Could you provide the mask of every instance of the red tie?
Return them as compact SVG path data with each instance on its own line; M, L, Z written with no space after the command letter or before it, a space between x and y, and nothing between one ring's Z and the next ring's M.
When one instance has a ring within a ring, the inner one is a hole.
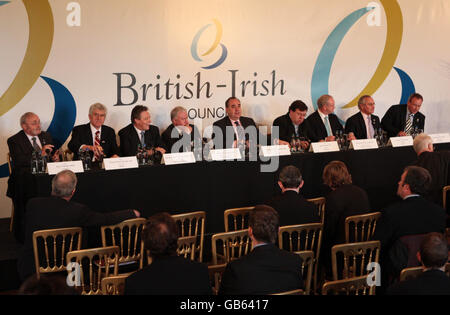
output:
M95 140L94 145L96 146L100 146L100 131L96 131L95 136ZM95 154L95 159L97 160L99 159L99 155L97 154Z

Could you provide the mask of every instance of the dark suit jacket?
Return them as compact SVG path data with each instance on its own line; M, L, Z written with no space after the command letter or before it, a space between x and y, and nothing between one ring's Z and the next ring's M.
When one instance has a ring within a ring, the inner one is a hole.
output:
M236 140L236 135L233 130L233 126L228 116L227 116L213 123L213 128L218 128L221 130L223 139L216 138L217 134L213 131L212 139L213 137L214 146L216 149L221 148L232 148L234 140ZM242 125L244 129L250 126L254 126L256 133L256 137L257 137L256 141L258 142L258 130L254 121L252 118L245 117L241 116L239 120ZM229 127L233 133L232 137L227 138L227 127ZM246 140L249 140L249 134L247 133L245 134Z
M278 126L279 128L279 139L288 142L292 141L291 140L293 135L295 135L295 128L290 118L289 113L287 114L279 117L274 120L273 125L274 126ZM308 139L309 139L309 130L308 123L305 119L304 121L300 126L299 124L298 131L299 137L304 137Z
M32 239L33 232L38 230L51 229L70 227L84 227L93 226L112 225L127 219L135 218L135 213L131 210L127 210L108 213L99 213L91 211L87 206L71 201L56 197L45 197L43 198L34 198L30 199L27 205L25 216L25 239L21 254L18 260L18 267L19 275L24 279L35 272Z
M13 165L12 164L13 168L25 168L30 169L30 164L33 150L34 150L32 145L24 131L22 130L13 136L9 137L7 141L8 146ZM42 145L47 144L54 144L51 136L49 132L42 131L38 136L39 139Z
M300 268L302 261L298 255L279 249L273 244L266 244L253 249L249 254L227 264L227 266L222 277L221 285L219 290L219 294L246 295L257 295L277 293L303 288L302 276Z
M135 156L137 153L138 146L140 143L140 139L132 123L119 131L120 143L120 148L121 156ZM145 139L145 143L147 148L155 147L160 147L165 148L160 136L158 127L151 124L149 130L145 131L144 137Z
M359 112L347 119L345 126L345 133L347 134L351 132L353 132L356 138L359 139L367 139L368 136L365 123L364 118L361 112ZM381 126L379 117L375 115L371 115L371 120L375 133Z
M387 295L450 295L450 278L443 272L439 270L429 270L424 272L417 277L416 278L397 283L390 287L387 291Z
M300 224L313 223L320 223L320 218L318 214L318 210L316 205L312 203L307 201L302 195L297 193L294 191L287 191L280 195L275 197L269 201L265 203L274 208L278 212L280 219L280 226Z
M407 108L407 104L402 104L398 105L392 105L386 113L382 119L381 123L384 130L388 132L388 137L396 137L400 131L404 131L406 123ZM418 112L414 115L413 122L413 127L424 130L425 117L422 113Z
M81 145L93 145L93 137L90 125L90 123L82 125L80 125L73 128L71 140L68 144L68 148L74 153L74 160L78 159L78 152ZM116 135L114 129L105 125L103 125L101 129L100 141L100 145L102 146L105 157L108 158L115 154L119 155L119 152L116 140Z
M317 142L323 140L327 137L327 133L326 128L317 110L309 116L306 120L309 124L310 136L310 140L313 142ZM328 115L333 135L335 135L337 130L344 130L338 118L335 114L330 114Z
M176 142L183 138L184 132L180 135L177 130L176 132L175 130L177 136L173 138L172 135L172 131L174 130L175 126L172 124L162 133L161 138L163 143L168 152L168 153L172 153L172 149L172 148ZM191 129L192 127L192 131L189 136L186 134L188 140L189 138L189 143L185 143L189 149L188 151L190 151L191 146L190 142L195 141L198 145L202 146L202 138L199 131L197 127L191 124L190 125ZM174 152L173 153L182 152L183 152L183 148L181 146L178 151Z
M125 287L125 295L208 295L212 294L211 286L209 280L208 267L204 264L192 261L179 256L171 256L167 257L155 258L151 264L129 276L126 280Z

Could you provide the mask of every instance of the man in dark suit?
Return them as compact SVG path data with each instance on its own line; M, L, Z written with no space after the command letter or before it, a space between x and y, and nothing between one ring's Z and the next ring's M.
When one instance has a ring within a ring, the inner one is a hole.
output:
M353 133L356 139L373 139L376 131L381 127L379 116L373 115L375 107L375 103L372 97L368 95L364 95L359 99L358 104L360 111L354 115L349 118L346 122L345 127L345 133L348 134Z
M53 141L50 133L41 130L40 118L35 114L31 112L27 112L20 117L20 122L22 130L7 140L8 145L13 168L17 170L22 169L30 169L30 164L33 152L35 151L39 152L42 156L50 156L51 161L59 161L59 151L54 149Z
M74 154L74 161L79 158L78 154L80 150L89 150L93 156L93 161L102 159L102 157L110 158L118 157L119 152L116 140L116 135L114 129L105 125L104 124L107 112L106 108L103 104L97 103L90 106L88 115L90 123L74 127L71 139L67 146Z
M252 146L256 146L258 142L258 131L255 123L252 118L242 116L241 101L235 97L229 97L225 103L227 116L213 123L213 134L212 136L215 149L235 148L239 146L239 143L245 143L246 147Z
M273 123L273 127L278 127L279 143L281 145L290 145L293 138L303 138L303 141L301 141L301 145L304 150L309 146L309 130L308 123L305 119L307 112L308 108L305 103L300 100L296 100L290 105L288 113L275 119ZM272 135L274 132L272 130Z
M251 239L253 248L251 252L237 260L232 261L228 263L222 277L221 285L219 290L219 294L246 295L257 295L279 293L303 288L303 284L301 270L302 259L295 254L279 249L275 244L279 227L279 218L277 213L272 207L261 205L257 207L250 213L248 234Z
M387 131L389 137L395 137L411 135L415 128L423 131L425 123L425 116L419 112L423 102L423 98L419 93L414 93L409 98L407 104L392 105L382 119L381 123L383 129Z
M431 233L426 236L421 244L419 253L417 253L418 259L422 264L424 268L423 273L415 278L400 282L388 288L387 295L450 295L450 279L445 272L445 266L448 260L448 246L445 237L439 233Z
M58 173L52 180L52 197L36 198L30 199L27 205L25 224L25 241L18 262L18 271L22 281L35 272L32 239L33 232L40 230L73 227L81 227L111 225L116 224L124 220L139 217L140 213L135 210L127 210L108 213L99 213L91 211L87 206L71 201L76 189L77 181L76 175L71 170L65 170Z
M192 124L189 124L187 111L184 107L179 106L174 108L171 112L171 118L172 124L162 133L161 137L167 151L171 153L184 152L190 152L193 146L202 148L202 138L199 131L197 127Z
M446 215L443 208L425 199L423 196L426 192L431 182L431 175L426 169L416 166L409 166L404 171L398 184L397 195L403 200L388 207L382 211L382 216L377 224L373 239L381 241L381 255L380 259L381 263L383 277L387 280L387 275L398 276L398 272L405 266L407 266L407 257L398 255L402 246L399 241L400 237L411 235L418 235L433 232L443 233L445 229ZM386 280L381 282L386 284Z
M328 95L323 95L317 100L318 110L309 116L306 120L309 125L310 134L310 138L312 142L326 141L335 141L335 136L337 131L344 131L344 130L337 116L333 113L335 109L335 102L332 96ZM349 137L349 140L353 140L355 138Z
M209 295L212 293L207 266L203 263L195 262L177 255L177 244L178 236L177 225L169 213L158 213L149 218L143 231L144 246L149 251L152 261L149 265L131 275L126 279L125 286L125 295Z
M154 150L159 151L163 155L166 151L160 137L159 128L151 124L151 116L146 106L138 105L132 109L131 116L131 124L125 127L119 131L121 156L134 156L137 154L139 146L145 147L149 155L153 154Z
M280 226L299 224L314 223L319 223L321 219L318 214L318 209L316 205L308 201L300 194L300 190L303 186L304 182L299 169L294 166L285 166L279 174L278 184L282 191L282 194L267 202L267 205L271 206L278 212L280 219Z

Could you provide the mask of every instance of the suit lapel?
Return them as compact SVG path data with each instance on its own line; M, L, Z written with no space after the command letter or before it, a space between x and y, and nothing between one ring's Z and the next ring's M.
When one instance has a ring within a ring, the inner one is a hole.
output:
M357 117L358 117L360 127L362 132L360 133L363 135L363 139L367 139L367 134L366 125L364 119L364 118L361 112L359 112Z
M92 132L90 127L90 123L89 122L86 126L87 143L88 145L92 145L94 144L93 141L93 137ZM102 132L101 134L103 134Z

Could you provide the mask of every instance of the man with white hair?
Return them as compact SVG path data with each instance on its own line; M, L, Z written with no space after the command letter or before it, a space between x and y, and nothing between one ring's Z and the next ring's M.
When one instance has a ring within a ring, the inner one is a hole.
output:
M444 151L434 152L433 142L431 137L426 134L419 134L414 140L413 147L418 157L414 165L420 166L428 170L431 175L432 179L429 195L430 199L436 203L442 206L442 191L443 187L450 184L450 151Z
M107 213L100 213L92 211L86 206L71 200L76 190L77 178L75 174L69 170L65 170L58 173L52 180L52 192L51 197L31 198L27 204L25 218L25 239L23 248L18 260L18 271L22 281L35 272L35 268L33 254L32 236L34 231L52 229L71 227L82 227L112 225L128 219L139 217L140 213L135 210L126 210Z

